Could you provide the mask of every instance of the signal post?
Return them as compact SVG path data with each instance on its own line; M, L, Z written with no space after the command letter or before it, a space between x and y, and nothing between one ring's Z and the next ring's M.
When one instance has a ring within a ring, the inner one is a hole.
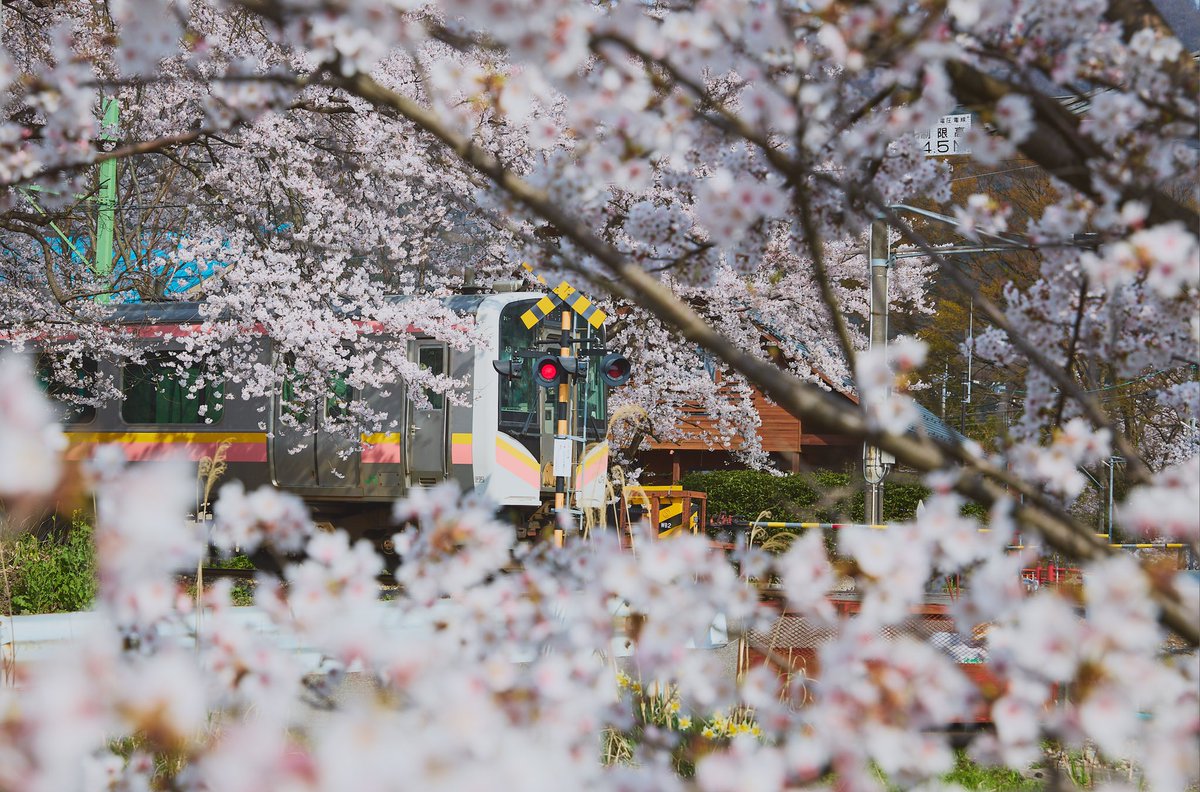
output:
M519 357L533 358L532 376L537 385L555 391L555 427L552 467L555 479L554 502L555 524L552 541L560 548L565 542L565 532L562 523L569 508L567 495L573 468L572 438L570 431L570 406L572 381L580 375L587 376L588 366L587 357L598 357L597 383L612 388L628 382L631 371L630 362L623 355L589 347L576 354L573 333L576 313L592 327L600 329L607 315L583 295L564 281L525 313L520 319L529 330L547 316L558 306L562 308L558 355L540 353L536 350L525 350ZM521 362L493 361L493 366L502 377L513 378L520 376L523 369Z
M553 471L555 475L555 525L553 534L555 546L560 547L564 546L565 534L561 522L566 509L566 494L567 478L570 474L571 458L568 426L570 391L570 376L561 376L557 389L556 426L553 459ZM560 361L571 358L573 342L572 337L573 311L565 302L562 306L562 314L560 344ZM564 471L560 456L565 446L567 460Z

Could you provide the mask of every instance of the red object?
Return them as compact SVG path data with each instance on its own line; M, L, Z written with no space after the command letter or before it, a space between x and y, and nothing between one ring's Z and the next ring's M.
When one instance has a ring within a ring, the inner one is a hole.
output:
M1022 573L1022 578L1027 584L1036 587L1047 585L1053 586L1065 583L1079 582L1082 578L1079 568L1058 566L1054 564L1043 565L1039 563L1036 567L1023 568Z
M770 635L757 636L759 645L771 648L769 652L764 652L752 645L747 647L741 661L747 667L762 665L774 668L782 683L797 673L814 681L820 678L819 649L820 640L814 633L813 640L805 640L798 643L787 640L793 632L784 628L773 641ZM979 707L967 721L956 725L982 724L990 722L990 702L1004 694L1006 685L986 663L958 663L957 668L980 690L981 698ZM924 622L924 628L916 632L917 637L940 630L954 631L954 624L946 604L927 602L911 609L913 619ZM859 600L831 597L831 601L840 619L851 618L862 608ZM776 611L781 619L789 616L784 601L775 598L761 602L762 606ZM791 701L794 706L804 705L805 699Z
M542 363L539 372L540 375L543 379L550 380L557 378L558 374L558 366L554 363L550 361L546 361Z

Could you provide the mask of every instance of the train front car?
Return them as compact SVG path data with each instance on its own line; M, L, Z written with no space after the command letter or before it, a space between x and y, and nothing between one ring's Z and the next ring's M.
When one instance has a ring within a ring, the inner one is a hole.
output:
M601 367L616 357L606 351L604 332L573 311L569 312L571 327L567 344L571 351L567 365L540 372L534 366L548 358L558 364L563 343L562 304L546 312L548 301L544 295L532 293L490 294L480 305L476 322L486 330L485 340L476 348L474 366L475 402L469 436L453 435L452 453L470 458L474 487L506 511L517 525L519 538L533 537L552 523L556 473L563 474L562 454L557 472L553 465L558 418L558 387L538 382L541 373L568 384L567 433L571 450L566 500L569 509L604 508L607 500L607 383L618 384Z

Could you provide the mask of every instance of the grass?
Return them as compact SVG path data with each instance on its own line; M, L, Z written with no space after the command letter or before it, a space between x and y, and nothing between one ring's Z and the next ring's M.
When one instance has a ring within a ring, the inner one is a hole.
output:
M254 604L254 596L255 580L236 580L233 585L231 591L231 598L233 606L248 606ZM212 559L209 564L210 568L225 569L251 570L255 569L253 562L245 555L236 555L226 559ZM188 596L195 597L195 583L193 582L187 588ZM206 591L212 581L205 579Z
M0 600L12 597L6 602L0 602L4 612L32 614L81 611L90 607L97 589L95 551L91 526L78 514L66 525L57 524L42 536L27 533L5 543L2 559L5 567L5 586L0 591Z
M1045 788L1042 780L1026 778L1019 772L1008 768L977 765L962 751L957 751L956 756L956 766L952 771L943 777L943 781L958 784L970 792L1036 792Z

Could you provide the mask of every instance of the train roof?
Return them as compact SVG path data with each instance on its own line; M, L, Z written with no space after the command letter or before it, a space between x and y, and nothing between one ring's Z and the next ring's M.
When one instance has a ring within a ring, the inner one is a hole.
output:
M168 301L151 303L124 303L111 306L111 318L122 324L179 324L200 323L208 318L201 313L203 302L187 301ZM501 300L506 303L524 299L535 299L542 295L534 292L504 292L499 294L487 293L455 294L442 298L442 302L456 312L465 315L475 315L484 301L490 298L511 298ZM390 295L385 298L388 302L404 302L412 299L417 295Z

